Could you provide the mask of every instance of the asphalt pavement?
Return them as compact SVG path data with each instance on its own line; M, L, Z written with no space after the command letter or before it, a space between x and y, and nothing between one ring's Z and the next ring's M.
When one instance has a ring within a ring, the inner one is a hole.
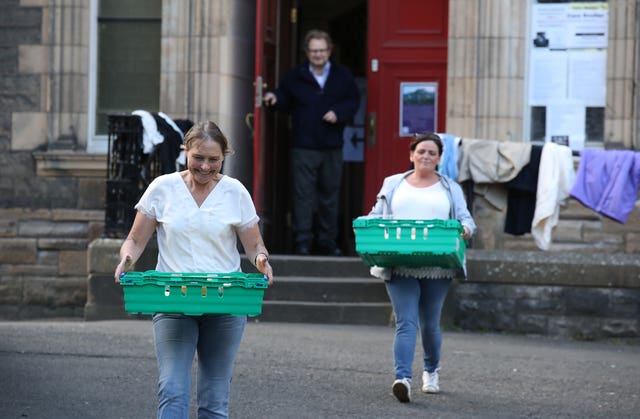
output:
M419 346L414 366L414 385L411 404L400 404L392 395L393 368L392 353L393 331L392 327L251 322L247 326L235 368L230 407L231 418L625 418L640 418L640 342L625 340L590 342L535 336L519 336L488 333L444 332L440 394L430 396L419 391L421 364ZM156 362L153 352L151 323L147 320L85 322L81 320L0 322L0 418L59 419L155 418L156 413Z

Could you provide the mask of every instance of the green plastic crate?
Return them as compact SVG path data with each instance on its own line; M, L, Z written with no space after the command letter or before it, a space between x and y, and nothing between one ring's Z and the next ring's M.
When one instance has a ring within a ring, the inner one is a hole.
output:
M434 266L445 268L460 268L463 263L466 244L460 235L464 231L459 221L455 220L409 220L360 217L354 220L352 224L355 234L356 251L368 266L392 267L397 266L413 267Z
M239 272L229 273L170 273L151 270L143 272L127 272L120 280L124 293L125 310L130 313L137 314L172 313L180 313L188 315L200 315L212 313L218 313L255 316L261 314L264 291L268 285L266 278L263 274L247 274Z

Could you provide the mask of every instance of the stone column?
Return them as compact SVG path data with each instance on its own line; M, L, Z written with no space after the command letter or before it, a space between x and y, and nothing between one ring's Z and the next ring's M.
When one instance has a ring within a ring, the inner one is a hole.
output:
M640 115L638 108L640 100L636 87L640 79L640 71L639 60L640 48L638 44L640 33L639 13L640 1L636 0L608 1L609 13L607 60L607 74L605 124L605 146L612 148L637 149L640 145L640 135L637 131L637 126Z
M171 117L186 117L196 122L211 120L217 123L228 138L237 153L225 160L225 173L237 178L247 185L251 182L252 143L251 134L245 123L245 115L253 110L253 67L255 28L255 3L248 0L214 0L208 1L186 0L164 0L162 15L162 58L160 108Z
M87 119L87 100L89 33L89 1L71 2L62 0L40 1L31 0L21 2L21 6L26 7L41 6L42 13L41 26L41 38L38 43L19 45L19 74L37 76L40 82L40 102L36 110L12 112L12 124L13 130L12 149L30 150L46 141L48 149L69 149L84 148Z
M482 2L469 2L465 0L451 0L449 12L449 41L447 109L447 131L464 137L503 140L521 141L524 114L523 105L525 65L525 53L527 8L518 2L503 0L489 0Z

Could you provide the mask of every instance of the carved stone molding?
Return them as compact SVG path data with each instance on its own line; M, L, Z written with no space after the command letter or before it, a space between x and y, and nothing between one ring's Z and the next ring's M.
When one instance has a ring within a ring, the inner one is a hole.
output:
M107 154L95 154L83 152L67 151L50 151L34 151L33 155L36 161L37 176L61 176L84 177L101 177L106 179L107 173Z

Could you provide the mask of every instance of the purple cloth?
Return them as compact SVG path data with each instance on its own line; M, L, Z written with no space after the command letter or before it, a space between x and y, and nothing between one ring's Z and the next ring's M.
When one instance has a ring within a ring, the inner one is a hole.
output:
M640 184L640 153L628 150L609 150L585 149L581 152L580 163L575 181L570 194L588 207L614 220L624 224L627 220L634 207L635 202L638 196L638 188Z

